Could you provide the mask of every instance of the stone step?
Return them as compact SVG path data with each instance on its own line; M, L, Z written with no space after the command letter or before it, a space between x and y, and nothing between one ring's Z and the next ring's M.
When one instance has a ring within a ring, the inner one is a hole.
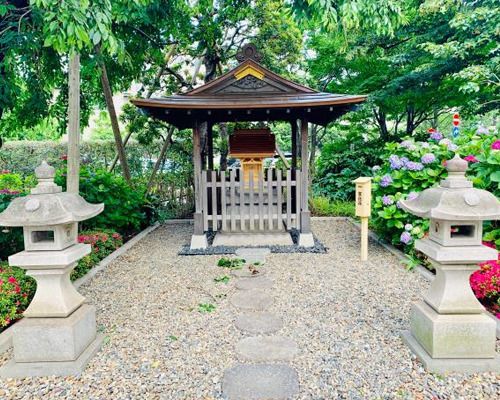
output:
M287 365L277 364L238 364L225 371L222 385L223 397L229 400L254 400L289 399L295 397L299 392L299 382L298 375L295 369Z
M241 278L236 281L235 287L240 290L263 289L269 289L273 287L274 282L270 279L263 276L259 276L254 278Z
M278 315L267 312L246 312L248 313L243 313L237 316L235 323L236 327L243 332L253 334L270 334L279 331L283 326L283 321Z
M259 336L257 337L250 337L240 340L236 345L236 352L243 360L253 362L263 362L292 361L294 357L298 354L299 349L294 341L285 337L279 336Z
M246 262L253 264L257 262L262 264L265 263L266 258L271 252L269 248L247 248L243 247L238 249L234 252L238 257L246 260Z
M266 309L272 305L273 301L272 297L264 291L260 289L250 289L252 290L240 291L236 292L231 298L230 301L233 306L242 310L249 310L262 311Z

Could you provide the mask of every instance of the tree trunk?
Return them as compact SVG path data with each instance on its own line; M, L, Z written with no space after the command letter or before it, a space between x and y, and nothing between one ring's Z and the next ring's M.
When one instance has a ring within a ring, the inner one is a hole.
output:
M379 108L374 108L373 111L376 123L377 123L379 130L381 139L385 142L389 140L389 134L387 126L386 115L385 111L384 111Z
M102 60L100 60L99 64L101 71L101 82L104 95L111 123L118 155L121 166L124 179L130 184L131 178L130 172L120 131L120 129L112 95L111 85L108 78L106 66ZM101 55L100 49L96 49L97 56Z
M170 146L172 142L172 137L175 129L174 126L170 126L159 156L156 162L152 172L147 186L146 197L150 192L152 188L155 178L160 166L162 163L166 153Z
M408 104L406 108L407 113L406 122L406 134L411 136L412 135L415 128L415 123L414 125L415 119L415 110L413 105L412 104Z
M80 156L80 57L78 53L70 55L68 77L68 87L69 91L68 100L68 142L67 165L67 192L79 194Z
M220 169L223 171L227 170L227 162L229 147L228 138L229 140L227 125L226 123L220 123L219 125L219 129L222 145L222 146L220 150Z

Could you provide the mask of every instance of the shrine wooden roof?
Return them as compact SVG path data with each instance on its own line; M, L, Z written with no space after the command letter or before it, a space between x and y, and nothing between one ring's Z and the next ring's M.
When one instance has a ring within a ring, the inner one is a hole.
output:
M367 97L363 95L348 95L319 92L281 77L260 64L260 56L253 45L246 45L237 57L240 63L237 67L216 79L204 85L185 93L162 98L144 99L135 99L131 102L153 117L163 120L179 128L190 128L196 123L207 122L211 123L231 121L263 121L305 119L316 124L325 125L352 110Z

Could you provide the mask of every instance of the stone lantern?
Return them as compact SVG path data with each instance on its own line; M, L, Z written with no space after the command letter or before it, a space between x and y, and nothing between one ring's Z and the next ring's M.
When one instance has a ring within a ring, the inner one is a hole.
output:
M430 218L430 228L428 237L415 241L415 248L425 254L436 270L436 276L423 300L414 304L411 313L411 331L402 333L404 340L430 372L446 372L457 371L461 372L500 371L500 360L495 353L496 335L496 321L485 313L484 308L475 297L469 283L470 274L478 269L478 263L498 258L497 251L482 244L482 221L500 219L500 204L497 198L487 191L473 188L472 182L464 176L469 164L457 155L447 162L448 177L440 182L438 187L426 189L415 199L401 202L403 209L415 215L425 218Z
M13 341L14 355L13 360L0 369L0 375L4 377L18 377L79 374L99 347L103 339L96 334L95 306L85 303L85 298L77 292L70 280L70 275L78 260L91 252L91 245L81 244L77 241L78 222L91 218L102 212L104 206L87 203L82 197L77 194L62 192L62 188L54 183L55 169L43 161L35 171L39 183L28 196L14 199L4 212L0 214L0 226L23 227L25 250L9 257L9 264L23 268L37 283L36 293L22 320L13 326Z

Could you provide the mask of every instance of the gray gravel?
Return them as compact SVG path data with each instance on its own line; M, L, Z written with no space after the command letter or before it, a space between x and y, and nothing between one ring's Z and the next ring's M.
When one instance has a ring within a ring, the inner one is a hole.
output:
M234 291L234 278L227 284L213 282L214 278L229 274L225 269L215 266L219 256L185 257L176 255L180 246L188 241L192 226L175 225L159 228L80 290L97 307L98 324L107 337L105 346L81 376L72 378L42 378L0 381L0 399L220 399L223 371L238 363L233 345L246 336L235 327L233 309L228 300ZM377 245L370 244L370 261L364 264L358 261L359 231L347 221L313 221L313 231L329 249L328 254L271 254L263 268L274 282L272 294L274 302L270 310L283 318L284 326L277 334L294 340L301 351L290 365L298 371L300 382L299 399L493 399L500 395L499 377L491 373L470 375L454 374L443 376L426 373L400 339L400 332L409 327L408 316L411 303L419 298L429 284L417 274L407 273L395 257ZM199 303L212 303L218 307L211 313L199 313ZM11 356L10 351L0 357L1 365Z

